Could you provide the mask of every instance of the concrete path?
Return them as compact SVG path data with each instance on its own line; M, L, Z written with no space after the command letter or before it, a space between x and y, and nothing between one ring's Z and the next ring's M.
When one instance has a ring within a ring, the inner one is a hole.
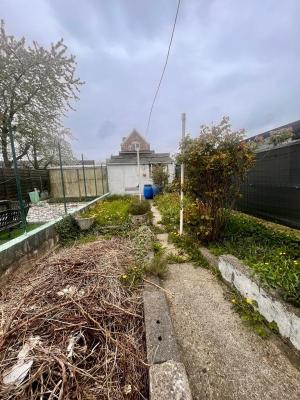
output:
M189 379L194 400L214 399L231 400L300 400L300 372L290 361L284 352L277 346L276 341L262 339L249 328L244 326L239 316L232 310L230 302L223 297L226 289L209 270L201 268L195 268L191 263L171 265L169 274L164 283L164 287L173 294L168 297L172 321L183 361L185 365Z

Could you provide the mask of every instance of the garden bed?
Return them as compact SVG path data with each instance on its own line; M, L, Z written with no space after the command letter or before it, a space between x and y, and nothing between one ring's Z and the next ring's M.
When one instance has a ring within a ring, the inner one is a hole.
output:
M2 331L0 345L0 367L2 379L0 387L0 397L8 399L39 399L43 397L60 398L89 398L136 399L147 398L147 372L142 298L140 290L124 284L125 272L135 264L135 249L130 240L123 238L115 238L109 240L99 239L95 242L82 246L69 247L61 250L59 254L52 257L25 274L15 275L9 286L1 287Z

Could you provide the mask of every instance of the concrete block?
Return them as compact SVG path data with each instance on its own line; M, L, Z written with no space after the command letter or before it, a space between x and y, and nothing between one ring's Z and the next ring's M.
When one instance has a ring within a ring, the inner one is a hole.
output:
M192 400L192 397L186 372L183 363L173 361L169 361L164 363L151 366L149 374L150 374L150 400Z
M144 291L143 298L144 296L144 314L146 329L147 358L149 363L152 364L162 363L169 360L180 361L180 357L171 319L169 313L169 308L164 293L158 290L154 291Z

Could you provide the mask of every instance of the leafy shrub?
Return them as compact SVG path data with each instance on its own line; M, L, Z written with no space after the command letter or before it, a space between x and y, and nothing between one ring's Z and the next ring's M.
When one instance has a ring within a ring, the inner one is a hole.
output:
M201 239L207 241L216 239L220 233L224 220L224 210L232 207L235 199L237 196L240 183L253 163L254 159L254 153L248 144L242 141L244 134L243 130L232 132L228 117L224 117L219 125L203 126L201 128L199 137L195 138L188 137L181 143L181 152L178 157L177 162L185 164L185 191L191 198L197 202L196 209L200 213L205 217L203 229L198 230L198 235L202 235Z
M55 228L58 235L59 235L59 239L61 244L66 244L71 242L77 239L80 235L81 231L73 217L69 215L68 215L56 224Z
M133 200L129 206L128 210L129 214L134 215L143 215L150 211L151 207L149 202L145 200L140 201L136 199L134 200Z
M168 177L169 177L167 169L168 168L163 165L154 165L152 169L152 177L153 183L162 189L168 184Z
M293 130L292 128L283 128L281 129L275 130L271 132L269 139L269 142L274 146L275 146L288 141L288 140L292 139L294 135Z

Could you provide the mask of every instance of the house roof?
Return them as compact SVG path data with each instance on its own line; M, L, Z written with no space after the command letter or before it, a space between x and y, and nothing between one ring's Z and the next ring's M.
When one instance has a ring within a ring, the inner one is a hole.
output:
M157 164L159 163L168 164L173 162L172 158L171 158L169 153L156 153L153 152L149 153L141 153L140 156L140 164ZM106 163L107 165L111 165L115 164L116 165L120 164L125 165L136 165L137 163L137 157L136 153L126 153L122 152L118 154L120 155L112 155L110 159L107 159Z

